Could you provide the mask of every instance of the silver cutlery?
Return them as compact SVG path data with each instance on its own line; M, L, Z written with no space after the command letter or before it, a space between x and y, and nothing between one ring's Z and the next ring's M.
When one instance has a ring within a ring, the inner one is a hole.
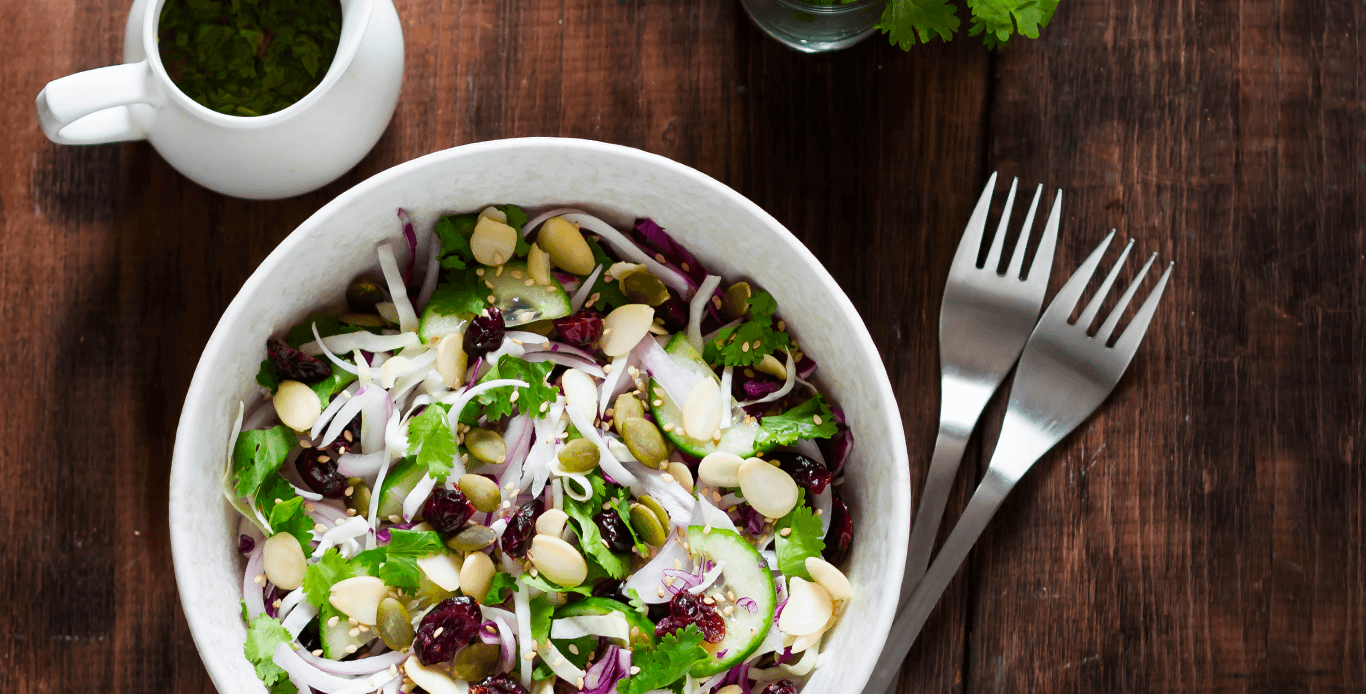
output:
M1087 333L1134 245L1131 240L1076 321L1068 321L1113 237L1113 230L1061 289L1038 322L1020 358L1000 436L986 474L932 566L894 622L881 657L864 692L884 692L895 682L900 666L941 595L1007 494L1038 459L1093 413L1114 388L1134 356L1156 310L1174 265L1170 263L1114 345L1106 345L1156 257L1154 252L1127 288L1093 337Z
M1049 279L1060 220L1061 189L1057 194L1026 278L1022 274L1025 250L1043 190L1040 184L1029 208L1005 274L998 272L1018 179L1013 180L984 267L977 265L997 176L993 172L971 216L951 264L940 314L941 407L939 432L910 539L900 601L903 605L924 575L949 494L967 442L985 406L1019 356L1041 311Z

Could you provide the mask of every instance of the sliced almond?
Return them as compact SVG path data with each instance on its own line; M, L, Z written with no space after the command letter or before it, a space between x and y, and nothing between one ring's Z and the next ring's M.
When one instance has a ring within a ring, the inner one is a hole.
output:
M597 415L598 395L598 387L593 377L578 369L568 369L562 377L561 385L565 394L567 406L576 409L583 414L586 419L591 420Z
M692 473L686 464L676 461L668 463L667 470L677 483L690 493L694 490L695 485Z
M823 637L825 633L824 629L813 634L796 637L790 647L793 653L800 653L817 644Z
M480 211L478 216L482 218L486 217L498 222L506 224L508 221L506 213L494 206L489 206Z
M806 558L805 563L808 572L816 582L824 588L834 601L847 601L853 598L851 585L846 576L838 568L821 558L812 556Z
M537 242L548 254L555 265L575 275L586 275L592 272L595 266L593 254L582 233L577 226L560 217L551 217L541 227L537 236Z
M606 355L613 358L630 352L648 333L654 319L654 308L643 304L626 304L612 311L604 320L604 334L600 346Z
M410 655L405 662L403 668L406 675L413 683L430 694L466 694L469 688L467 684L463 686L459 685L447 674L435 666L423 666L416 655Z
M549 255L540 247L539 243L532 243L527 258L528 274L535 283L546 286L551 284L551 263Z
M321 414L321 404L317 395L306 385L297 381L287 380L281 382L273 399L273 403L280 421L295 431L306 431L310 429Z
M357 576L334 583L329 596L330 604L347 616L365 625L375 626L377 618L378 604L388 595L388 588L380 578L369 576Z
M754 509L769 518L781 518L794 508L798 499L798 487L790 475L778 467L758 458L749 458L740 466L737 476L741 492Z
M716 451L704 457L698 467L698 478L707 485L720 488L734 488L739 486L738 472L741 466L745 461L737 455L723 451Z
M763 357L760 363L754 366L755 370L773 377L782 381L786 381L787 377L787 371L785 365L772 354L768 354Z
M615 280L620 280L632 273L645 267L639 264L623 261L619 261L610 266L607 273Z
M550 580L559 585L566 587L576 587L585 580L587 573L587 565L582 555L571 545L558 537L547 535L537 535L533 538L530 550L532 561L536 568Z
M446 386L454 388L462 383L467 369L467 356L463 348L463 333L452 333L441 338L437 347L436 368Z
M818 584L794 576L789 579L789 598L781 613L778 626L783 633L799 637L818 633L823 630L833 614L833 603L829 594Z
M480 217L470 238L470 248L477 262L487 266L501 265L513 258L518 234L511 226L488 217Z
M412 369L412 361L406 357L400 356L394 356L385 361L380 369L381 384L383 388L388 389L392 388L395 382L399 377Z
M692 389L687 397L683 407L682 414L685 433L692 439L709 439L720 423L720 402L721 396L719 386L714 379L703 377Z
M307 567L306 559L299 541L289 533L281 532L267 539L262 550L264 571L268 580L282 590L293 590L300 587Z
M483 603L495 572L495 567L490 557L482 552L476 551L467 555L460 572L460 581L463 593L482 605Z
M535 524L536 532L540 534L559 537L563 530L568 517L566 513L559 509L552 508L546 510L537 520Z
M454 592L460 588L460 564L455 556L443 552L425 557L416 560L417 566L430 581L445 590Z

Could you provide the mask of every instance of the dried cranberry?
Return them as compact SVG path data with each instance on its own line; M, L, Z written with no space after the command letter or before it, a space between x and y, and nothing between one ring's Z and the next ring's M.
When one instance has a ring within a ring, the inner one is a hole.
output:
M848 556L853 538L853 529L852 520L846 505L836 493L832 498L831 523L822 555L825 560L836 566L841 565Z
M613 508L594 515L592 519L599 530L603 539L611 551L619 553L628 553L634 545L634 540L629 528L617 512Z
M424 616L419 626L412 646L423 665L449 661L457 651L473 640L482 621L482 610L474 600L466 595L443 600Z
M539 499L534 499L520 507L509 519L501 540L501 546L504 553L515 558L520 558L525 556L529 548L530 541L535 532L535 523L544 510L544 503Z
M254 539L246 534L242 534L239 538L239 542L238 549L239 553L246 555L251 553L254 549L256 544Z
M707 605L702 597L686 591L681 591L673 597L670 603L670 615L658 623L655 633L658 638L671 634L692 624L696 624L708 643L716 644L722 642L726 631L724 622L714 605Z
M806 498L809 503L813 501L812 497L824 491L831 481L832 475L824 464L795 451L776 451L769 454L771 459L778 461L779 467L790 475L797 485L807 490Z
M796 694L796 686L790 681L785 679L773 682L767 685L759 694Z
M469 690L470 694L527 694L527 690L505 673L500 672L491 675L478 683L471 686Z
M453 533L459 530L476 510L461 491L442 488L437 488L432 492L423 505L423 519L440 533Z
M625 603L627 600L624 594L624 581L608 579L604 579L595 584L591 592L591 597L597 597L613 599Z
M601 337L603 330L603 322L601 314L591 309L585 308L570 316L554 320L553 323L559 335L561 341L577 347L587 347L596 343Z
M475 359L499 348L502 344L505 333L505 321L499 308L489 307L484 315L474 316L466 330L463 340L463 348L469 359Z
M655 308L655 317L662 320L664 327L671 332L676 332L687 327L689 316L688 307L677 297L672 295L669 299Z
M305 354L291 347L280 339L270 339L267 344L268 353L280 378L287 380L294 380L309 384L319 382L331 376L332 369L330 364Z
M297 471L304 482L309 488L327 498L338 499L343 497L348 484L345 476L339 473L337 465L337 454L330 449L307 448L300 454L295 463Z

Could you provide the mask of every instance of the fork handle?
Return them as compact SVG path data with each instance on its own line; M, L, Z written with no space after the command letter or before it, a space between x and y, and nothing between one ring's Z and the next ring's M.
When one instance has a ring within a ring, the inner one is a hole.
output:
M865 694L880 694L889 690L896 683L903 661L941 596L1000 505L1018 479L1009 479L996 469L989 469L967 506L959 521L908 603L897 615L879 660L864 689Z
M971 425L966 432L961 431L962 427L941 426L911 532L899 605L905 605L925 574L938 530L941 524L947 501L971 432Z

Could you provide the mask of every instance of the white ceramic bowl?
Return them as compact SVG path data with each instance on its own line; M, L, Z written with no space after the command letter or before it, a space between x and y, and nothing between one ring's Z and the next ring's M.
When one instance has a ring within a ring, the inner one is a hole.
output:
M910 488L901 418L880 357L852 304L812 254L776 220L733 190L689 167L635 149L582 140L537 138L471 144L428 155L377 174L336 198L295 229L252 275L225 312L204 351L187 395L177 434L170 485L170 531L177 584L191 632L214 685L224 694L264 691L241 649L246 633L240 617L243 560L236 551L237 518L220 493L231 425L239 403L261 397L254 379L268 336L305 318L311 309L340 298L351 278L376 266L375 244L401 239L395 209L402 206L413 217L425 248L438 215L506 202L534 209L564 203L589 209L622 228L640 215L654 218L708 266L728 278L746 277L776 296L780 312L804 349L818 361L821 386L844 410L856 441L841 490L854 518L856 535L848 571L856 596L828 642L829 661L812 675L806 694L858 692L870 674L890 627L901 581L910 521Z

